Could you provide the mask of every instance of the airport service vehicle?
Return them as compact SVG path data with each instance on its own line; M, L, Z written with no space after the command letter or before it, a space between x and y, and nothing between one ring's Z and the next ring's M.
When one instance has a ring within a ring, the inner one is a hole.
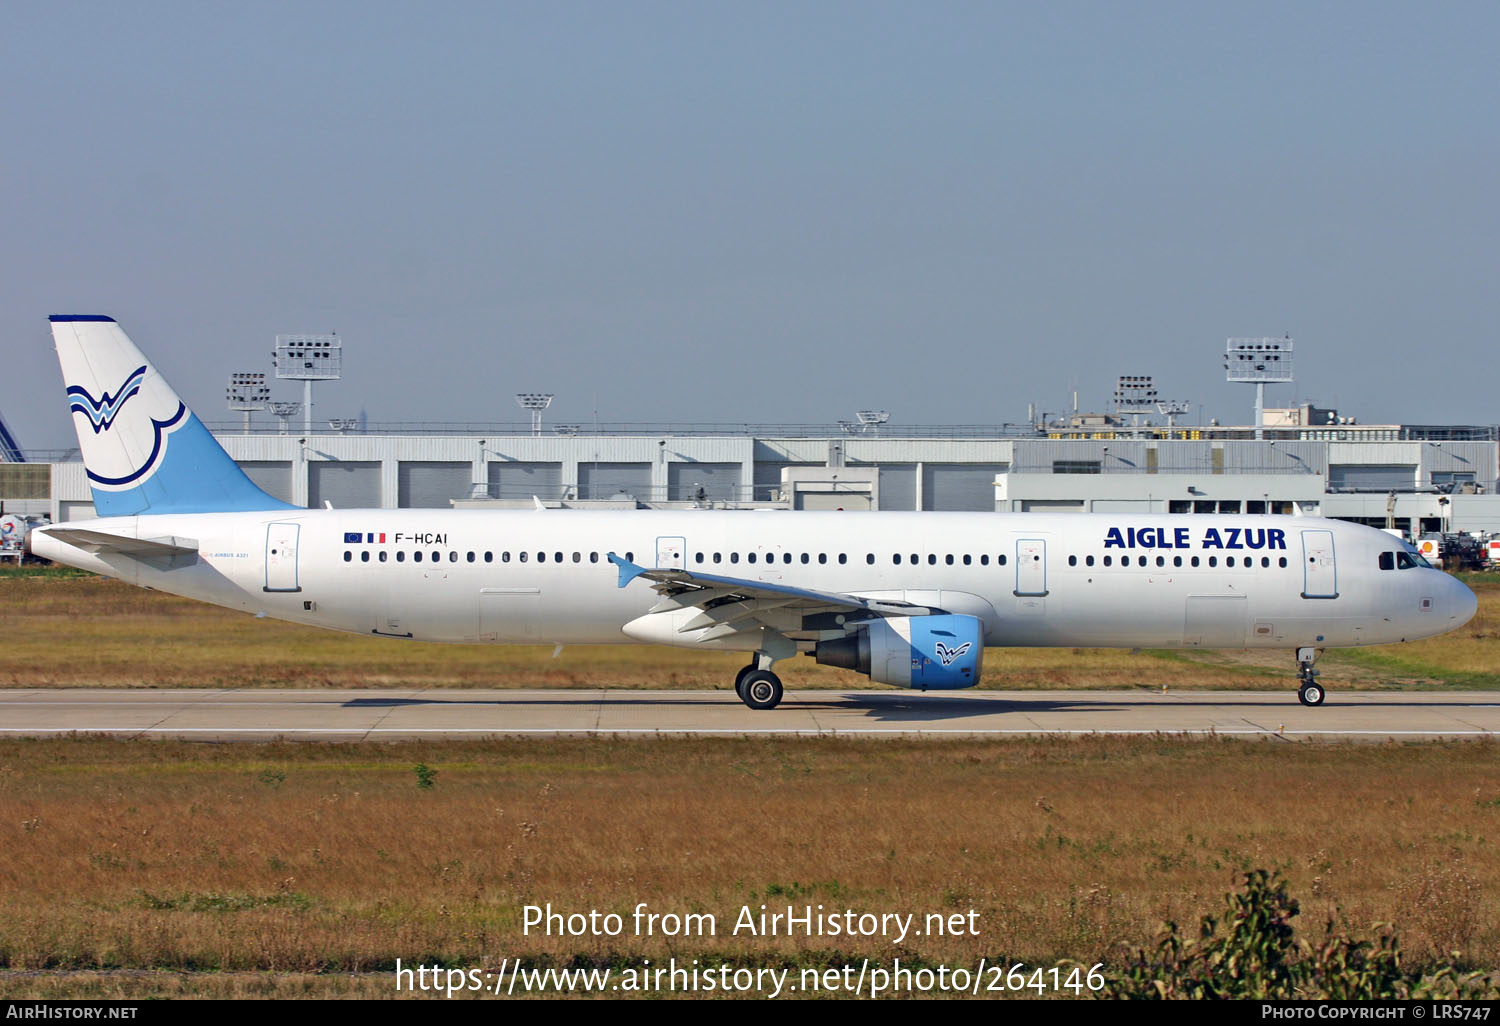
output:
M927 691L977 685L985 646L1023 646L1281 649L1295 653L1301 702L1319 706L1325 699L1313 665L1323 649L1399 642L1444 633L1468 621L1477 608L1473 593L1385 532L1351 523L1289 516L726 511L494 511L405 509L305 509L287 505L255 487L111 317L58 314L50 322L99 519L40 527L28 536L35 554L140 585L264 616L369 635L438 642L589 644L636 642L746 652L751 660L736 677L736 693L751 708L773 709L784 695L774 665L801 652L882 683Z

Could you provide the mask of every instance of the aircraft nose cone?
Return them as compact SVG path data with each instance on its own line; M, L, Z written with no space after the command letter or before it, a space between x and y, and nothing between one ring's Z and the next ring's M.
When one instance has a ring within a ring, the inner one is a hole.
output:
M1450 616L1452 620L1451 629L1461 626L1469 621L1477 611L1477 598L1473 591L1461 582L1452 578L1449 601Z

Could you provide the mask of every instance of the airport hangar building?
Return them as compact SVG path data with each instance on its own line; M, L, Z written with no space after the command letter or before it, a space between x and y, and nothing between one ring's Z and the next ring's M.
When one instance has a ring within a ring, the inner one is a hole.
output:
M1260 439L1254 427L1130 426L1111 416L1075 416L1065 425L907 427L893 424L685 426L655 425L559 426L540 431L533 424L361 426L336 420L327 432L215 424L215 436L262 489L296 505L343 508L527 508L535 503L570 508L786 508L791 509L1100 512L1300 512L1410 530L1500 532L1500 427L1486 426L1364 425L1338 422L1326 412L1308 408L1268 411ZM74 452L32 462L0 464L0 509L62 522L94 516L84 468Z

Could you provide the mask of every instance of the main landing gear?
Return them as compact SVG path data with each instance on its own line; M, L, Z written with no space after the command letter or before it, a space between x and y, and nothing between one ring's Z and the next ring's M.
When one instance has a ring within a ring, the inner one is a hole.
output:
M1299 686L1298 700L1304 705L1317 706L1323 704L1325 693L1324 688L1315 681L1320 674L1313 667L1320 652L1313 648L1305 647L1297 650Z
M784 696L782 682L769 668L763 669L757 664L751 664L739 671L735 683L736 695L751 709L774 709Z

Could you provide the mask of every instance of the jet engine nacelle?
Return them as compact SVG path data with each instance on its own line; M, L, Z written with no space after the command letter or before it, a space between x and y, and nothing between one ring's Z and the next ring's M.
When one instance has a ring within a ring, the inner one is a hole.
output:
M929 616L883 618L861 625L847 637L818 643L813 651L816 662L851 669L868 675L875 682L917 689L953 689L971 687L980 681L983 651L983 625L976 616L946 614Z

